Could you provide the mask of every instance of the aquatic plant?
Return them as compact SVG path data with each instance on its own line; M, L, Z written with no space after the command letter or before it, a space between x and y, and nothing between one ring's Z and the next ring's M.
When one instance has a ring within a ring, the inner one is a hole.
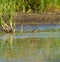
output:
M16 0L17 4L16 10L17 9L19 11L28 12L26 11L32 10L34 12L46 12L51 11L49 12L53 11L60 10L60 0Z
M13 31L12 22L12 15L14 14L15 10L15 1L13 0L14 1L10 0L11 1L5 0L4 1L2 0L0 2L0 23L2 26L5 32L9 32ZM4 22L3 15L5 15L6 16L10 26L9 26Z

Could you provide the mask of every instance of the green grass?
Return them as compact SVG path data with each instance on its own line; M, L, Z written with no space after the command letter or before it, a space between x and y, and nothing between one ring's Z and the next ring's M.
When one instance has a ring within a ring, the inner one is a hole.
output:
M27 11L32 10L34 12L40 12L53 11L59 11L60 9L60 0L32 0L34 1L30 0L17 0L19 1L16 0L17 6L17 10L20 11L26 12Z
M6 13L11 14L12 14L16 11L20 11L18 12L22 11L20 12L26 12L30 10L32 10L34 12L40 12L53 11L55 10L58 11L60 10L60 0L9 0L11 1L5 0L4 1L2 0L0 2L0 13L3 13L8 14Z

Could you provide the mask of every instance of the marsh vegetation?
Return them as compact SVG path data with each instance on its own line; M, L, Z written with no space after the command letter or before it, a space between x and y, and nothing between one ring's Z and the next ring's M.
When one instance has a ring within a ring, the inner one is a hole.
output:
M48 13L49 12L59 12L60 10L60 0L52 0L54 1L50 0L36 0L38 1L34 0L33 1L31 0L3 0L5 1L1 0L0 3L0 23L2 27L5 32L13 32L14 30L12 24L12 17L15 13L16 12L30 13L36 12L34 13L41 13L44 12L42 13L46 12ZM7 19L8 24L6 24L3 18L3 15L5 15Z
M0 0L0 23L1 27L0 28L2 27L5 32L4 33L1 29L0 32L0 61L3 62L60 62L60 0ZM8 33L5 33L6 32ZM13 32L15 33L12 33Z

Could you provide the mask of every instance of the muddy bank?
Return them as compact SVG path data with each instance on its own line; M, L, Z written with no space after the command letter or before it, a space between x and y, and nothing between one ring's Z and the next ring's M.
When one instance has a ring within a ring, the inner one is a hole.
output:
M16 25L43 25L56 24L60 24L60 13L38 13L40 14L34 13L28 13L30 14L26 13L20 13L18 12L14 14L13 18L13 22L16 22Z

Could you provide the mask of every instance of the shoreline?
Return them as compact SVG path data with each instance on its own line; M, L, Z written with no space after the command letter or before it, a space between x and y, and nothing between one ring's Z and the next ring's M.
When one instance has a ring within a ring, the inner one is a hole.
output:
M17 25L60 25L60 13L56 12L58 13L38 13L40 14L36 13L24 13L16 12L13 16L12 21L14 26L14 22L16 26ZM3 15L3 20L4 18L5 23L9 24L6 17L8 16Z
M25 13L15 13L17 14L13 16L13 22L16 22L16 25L48 25L52 24L56 25L60 25L60 13L40 13L42 14L34 13L29 13L31 14Z

